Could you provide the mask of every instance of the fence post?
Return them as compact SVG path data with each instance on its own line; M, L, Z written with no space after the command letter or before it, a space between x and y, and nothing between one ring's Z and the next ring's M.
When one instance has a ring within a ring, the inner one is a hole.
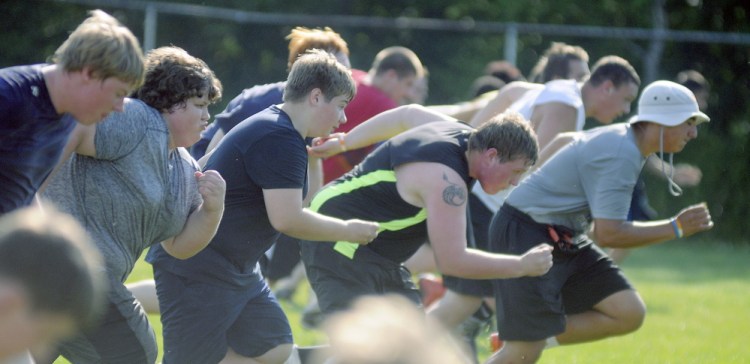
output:
M158 22L157 20L158 12L155 5L151 3L148 3L145 8L144 27L144 39L143 44L144 52L155 48L156 40L156 34Z
M517 47L518 31L518 27L516 23L509 23L506 29L505 35L504 54L504 59L512 65L516 66L517 56Z

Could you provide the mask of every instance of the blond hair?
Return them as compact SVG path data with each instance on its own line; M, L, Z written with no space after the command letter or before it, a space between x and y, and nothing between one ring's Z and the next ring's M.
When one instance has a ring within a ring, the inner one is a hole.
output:
M93 76L103 80L110 77L114 77L128 83L134 88L138 87L142 84L144 75L144 56L138 41L128 28L122 25L113 17L103 11L97 9L90 12L90 16L81 23L55 52L51 58L51 62L58 64L67 72L77 72L87 68L91 71Z

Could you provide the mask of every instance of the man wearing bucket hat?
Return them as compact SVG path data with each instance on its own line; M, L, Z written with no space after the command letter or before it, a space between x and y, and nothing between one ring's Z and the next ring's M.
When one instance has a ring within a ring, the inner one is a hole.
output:
M506 344L489 359L489 363L534 362L539 359L544 348L560 344L580 343L629 333L639 328L645 316L645 307L643 301L621 272L591 240L604 247L639 247L688 236L713 228L713 223L705 203L689 206L670 219L643 222L627 220L631 194L645 161L650 155L680 152L689 141L697 137L697 124L710 121L707 115L699 111L695 97L687 88L669 81L656 81L645 88L639 100L639 113L628 122L595 128L587 131L559 134L540 155L540 168L521 182L495 216L490 229L490 251L513 254L527 250L530 244L546 240L553 248L554 265L544 276L518 279L494 280L499 336ZM667 176L670 190L676 188L671 178Z

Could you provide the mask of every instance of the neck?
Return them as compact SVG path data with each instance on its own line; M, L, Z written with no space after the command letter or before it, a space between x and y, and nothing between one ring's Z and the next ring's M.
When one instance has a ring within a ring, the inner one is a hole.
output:
M464 156L467 162L469 174L470 178L477 179L478 177L476 174L476 162L473 160L471 152L467 149L467 150L464 154Z
M586 118L590 117L594 115L594 111L592 106L594 105L593 94L593 87L588 80L584 83L579 85L581 92L581 96L584 107Z
M300 104L292 103L285 103L280 106L280 109L286 113L290 118L294 128L298 131L303 138L307 138L309 130L308 124L308 120L306 117L308 114L301 108Z
M650 155L658 150L659 140L659 128L649 127L645 122L641 122L632 124L631 128L633 129L636 141L636 144L642 155L645 157Z
M62 114L67 111L66 102L67 104L66 98L67 92L57 90L64 90L66 88L66 79L67 75L58 65L54 64L52 65L44 66L42 69L43 76L49 96L54 107L58 114Z

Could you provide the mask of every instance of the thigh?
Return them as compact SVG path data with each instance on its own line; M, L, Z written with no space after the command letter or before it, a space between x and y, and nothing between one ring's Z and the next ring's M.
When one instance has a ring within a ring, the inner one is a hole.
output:
M157 348L155 335L146 315L131 293L118 281L111 280L107 306L99 326L64 343L61 347L60 352L65 358L74 363L120 363L124 364L139 363L155 363L157 356Z
M496 313L499 336L506 341L533 341L542 340L563 332L565 327L565 314L560 293L569 273L568 258L561 255L555 255L553 265L549 272L542 276L510 279L492 280L496 302ZM493 220L490 232L490 246L493 251L509 254L521 254L539 242L549 240L544 230L528 224L512 215L506 213L501 209Z
M363 295L376 293L370 278L365 276L363 265L333 250L328 244L315 242L304 242L300 243L302 258L304 262L308 280L315 293L321 311L326 314L348 309L351 303L357 298Z
M562 290L562 295L566 314L574 314L587 311L606 298L618 292L626 290L632 290L632 286L622 272L602 250L595 245L591 245L572 258L571 265L575 273L570 276Z
M245 305L237 319L229 329L227 333L228 346L235 352L246 357L258 357L281 345L293 343L291 328L286 316L278 302L266 285L261 293L250 300Z
M217 363L226 355L228 347L227 332L239 315L247 300L244 290L235 290L195 281L154 267L154 273L161 310L161 319L163 327L164 347L164 363Z

